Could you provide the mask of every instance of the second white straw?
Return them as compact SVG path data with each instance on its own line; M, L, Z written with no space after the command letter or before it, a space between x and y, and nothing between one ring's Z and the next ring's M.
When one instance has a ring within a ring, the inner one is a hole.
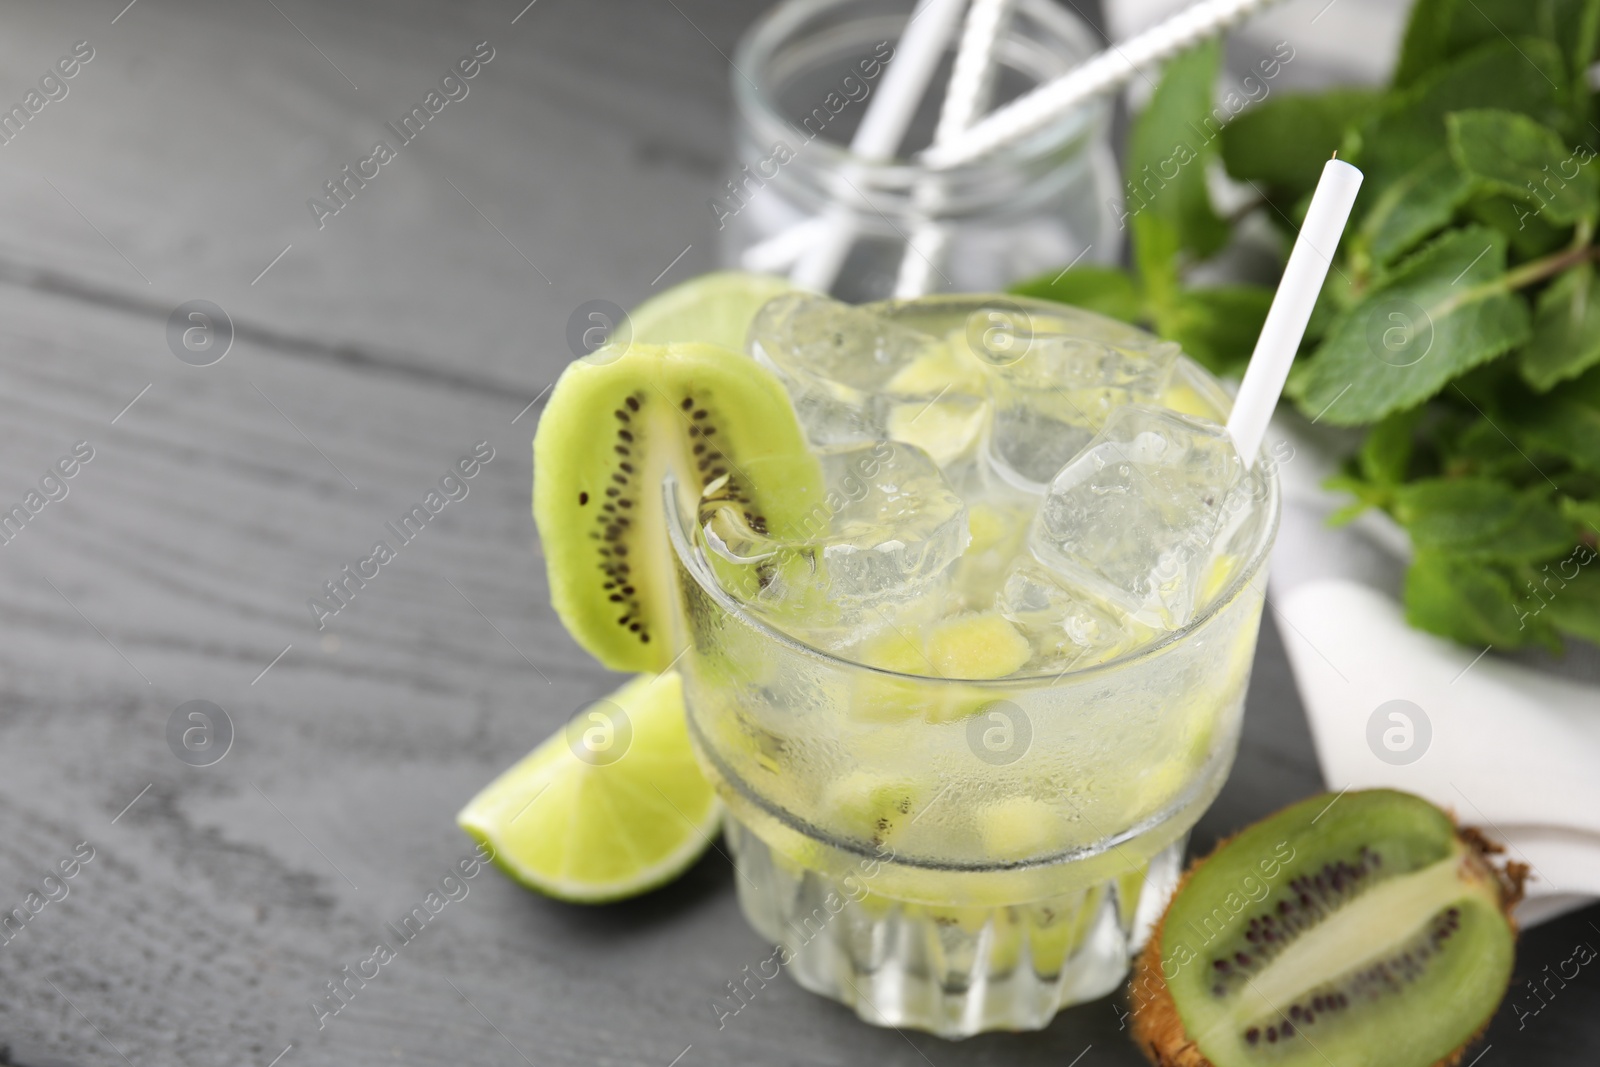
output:
M988 106L997 77L995 52L999 39L1006 29L1016 0L972 0L933 138L933 145L948 143L967 129ZM945 205L944 187L940 179L930 176L919 180L913 191L913 204L926 215L914 227L901 261L894 295L898 298L917 297L928 292L946 254L950 232L933 218Z
M1254 466L1262 442L1359 191L1363 178L1361 170L1335 158L1326 163L1256 344L1226 426L1245 465Z
M926 92L929 83L965 5L965 0L919 0L889 63L883 79L851 141L850 154L867 164L893 158ZM825 212L817 240L801 257L790 275L795 285L825 293L830 290L853 243L856 229L850 209L843 204L860 196L848 171L836 198L840 202Z
M932 146L922 154L922 162L931 169L938 170L970 164L1039 130L1096 95L1118 89L1143 68L1216 34L1226 26L1275 0L1201 0L1162 23L1100 53L1078 67L1016 99L992 113L949 142Z

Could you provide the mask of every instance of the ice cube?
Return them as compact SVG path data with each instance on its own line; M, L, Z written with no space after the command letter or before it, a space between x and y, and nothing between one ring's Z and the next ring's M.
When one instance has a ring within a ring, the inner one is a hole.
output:
M987 451L990 464L1014 481L1038 491L1095 436L1115 409L1130 403L1155 403L1165 390L1181 351L1177 345L1139 336L1132 328L1119 344L1100 337L1035 335L1008 343L1002 351L978 351L995 366L991 378L993 425Z
M929 455L904 442L878 441L867 444L836 446L819 451L826 489L815 510L801 521L797 538L779 540L751 528L739 510L718 497L719 483L708 486L700 511L701 526L713 569L727 591L787 629L849 628L883 607L923 596L938 588L969 541L966 507Z
M919 446L943 466L972 453L987 421L987 385L983 369L965 349L955 349L945 340L893 321L868 310L811 294L795 293L779 297L765 305L750 328L751 353L779 376L789 393L810 442L818 446L891 439Z
M1275 466L1274 458L1264 455L1257 465L1245 473L1224 499L1222 518L1217 532L1211 540L1200 571L1201 582L1195 604L1195 611L1201 610L1226 587L1248 561L1261 536L1261 525L1268 520L1268 513L1262 505L1269 493L1265 472Z
M1052 479L1029 536L1030 550L1071 589L1081 590L1088 598L1107 601L1141 624L1172 629L1183 626L1197 605L1207 568L1218 550L1232 506L1228 496L1241 482L1244 467L1225 428L1215 423L1144 404L1114 408L1099 434Z
M1026 554L1026 537L1040 499L1036 496L1015 491L1008 494L964 491L971 539L964 553L953 569L951 587L966 608L979 611L992 608L1013 560L1020 554Z
M1082 589L1074 590L1046 566L1026 554L1014 561L1001 589L998 602L1002 613L1028 640L1034 652L1027 669L1034 671L1078 669L1109 660L1151 639L1155 632L1122 613L1116 606L1088 597Z

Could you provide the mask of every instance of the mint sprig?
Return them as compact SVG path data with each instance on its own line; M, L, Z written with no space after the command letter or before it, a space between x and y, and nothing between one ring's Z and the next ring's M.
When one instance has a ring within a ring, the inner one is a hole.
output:
M1394 77L1383 90L1341 88L1314 94L1276 93L1217 130L1211 106L1221 50L1211 42L1174 59L1130 132L1124 175L1131 269L1080 266L1023 283L1016 292L1081 305L1169 337L1218 374L1242 371L1271 299L1270 287L1189 285L1194 269L1227 247L1245 218L1263 217L1278 230L1286 253L1325 162L1336 149L1368 176L1289 383L1288 398L1310 419L1365 431L1361 446L1330 485L1351 496L1338 520L1380 507L1408 530L1416 553L1404 586L1408 618L1417 627L1477 645L1559 647L1564 636L1600 642L1600 251L1600 119L1586 73L1600 51L1600 0L1417 0ZM1207 192L1206 171L1220 166L1255 192L1258 201L1230 219L1220 217Z

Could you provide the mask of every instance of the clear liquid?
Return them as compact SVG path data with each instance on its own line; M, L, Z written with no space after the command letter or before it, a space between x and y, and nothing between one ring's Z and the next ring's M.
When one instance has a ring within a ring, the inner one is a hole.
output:
M727 809L742 906L753 927L783 947L782 963L803 986L851 1005L864 1020L958 1037L989 1029L1042 1027L1060 1007L1103 995L1119 983L1176 881L1185 836L1222 787L1235 753L1262 601L1257 586L1224 580L1204 618L1144 653L1129 652L1098 666L984 682L950 680L860 654L871 633L846 630L836 647L789 643L754 618L730 610L709 574L691 575L695 520L691 514L677 535L692 649L682 662L694 744ZM1020 543L1009 543L991 563L960 571L957 612L987 607ZM929 334L946 335L984 298L954 298L898 308L893 314ZM1228 400L1202 375L1177 378L1163 398L1171 407L1220 419ZM1276 502L1263 503L1253 546L1239 565L1257 566ZM967 497L968 506L1005 507L1016 494L995 485Z

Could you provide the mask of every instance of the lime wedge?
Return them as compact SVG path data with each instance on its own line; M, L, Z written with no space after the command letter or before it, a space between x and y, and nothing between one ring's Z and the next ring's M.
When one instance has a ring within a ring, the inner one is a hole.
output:
M632 341L653 344L701 342L744 352L749 325L757 312L767 301L794 288L785 278L737 271L721 271L698 276L650 298L629 314Z
M636 895L666 883L688 868L709 846L720 825L721 807L694 759L687 731L680 678L673 672L636 677L607 698L590 705L474 797L456 817L459 827L494 850L494 862L521 884L563 901L599 904Z

